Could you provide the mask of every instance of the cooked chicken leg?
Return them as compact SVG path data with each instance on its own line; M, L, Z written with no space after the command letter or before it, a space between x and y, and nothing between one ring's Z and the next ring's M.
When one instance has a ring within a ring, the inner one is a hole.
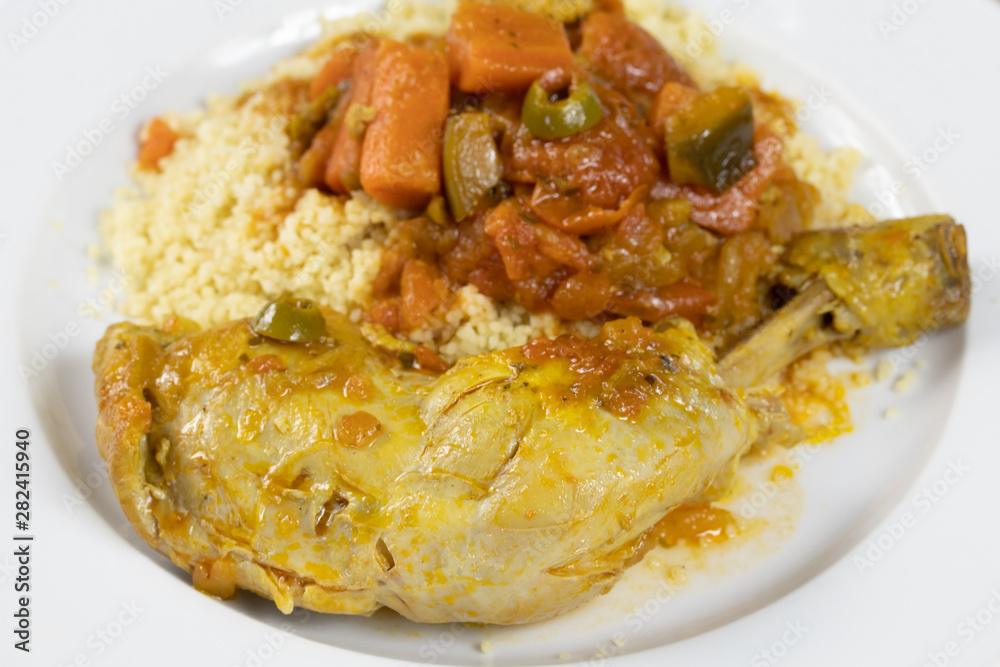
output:
M835 341L851 340L873 347L900 347L912 344L922 335L961 324L968 318L971 302L971 285L964 228L947 216L928 216L884 223L873 227L810 232L794 238L784 258L789 268L788 285L800 289L801 293L753 335L733 349L720 362L721 372L731 386L754 386L808 352Z
M525 623L552 617L608 590L642 551L644 533L673 508L707 490L766 430L768 415L739 386L725 383L711 353L684 323L654 331L631 319L612 322L592 341L564 338L464 360L438 379L409 369L365 340L345 317L325 312L327 336L307 344L280 343L257 334L248 320L202 331L174 319L163 331L126 324L112 326L97 347L94 364L100 413L96 437L122 508L146 542L192 573L196 586L224 597L241 587L270 598L286 613L297 605L324 612L368 614L385 605L412 619L427 622ZM795 308L799 323L785 329L792 339L817 323ZM815 308L826 313L843 295L832 285ZM741 353L758 377L767 367L748 352ZM726 375L739 379L739 364L728 363Z
M329 314L329 335L320 343L294 346L258 338L246 320L181 338L126 324L113 326L97 350L96 365L101 413L97 436L122 506L143 538L195 575L196 584L226 594L238 585L272 598L286 612L297 604L321 611L368 614L385 605L419 621L529 622L552 616L608 589L638 552L643 534L669 509L700 492L755 440L759 426L740 393L727 390L715 371L712 356L689 328L655 334L634 320L608 324L597 341L564 340L468 359L437 380L397 367L360 338L349 322Z

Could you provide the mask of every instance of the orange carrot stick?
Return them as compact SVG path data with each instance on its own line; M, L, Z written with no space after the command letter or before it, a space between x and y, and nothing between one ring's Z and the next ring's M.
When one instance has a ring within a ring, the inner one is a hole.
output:
M351 78L354 68L354 63L358 53L354 47L337 48L315 79L311 83L309 96L311 100L315 100L329 88L338 85Z
M351 132L350 123L341 123L326 170L325 179L327 186L337 193L345 195L361 187L360 180L360 171L362 151L362 139ZM374 83L378 53L378 46L373 44L361 51L355 59L348 109L355 104L370 106L372 89Z
M450 103L448 67L444 53L390 41L384 43L380 49L371 99L376 114L365 135L361 165L361 183L366 193L388 206L411 209L424 208L441 190L441 142Z
M476 2L466 2L461 4L453 16L447 37L449 61L453 84L461 90L472 93L527 90L533 81L551 69L573 67L573 56L568 39L562 24L537 14L504 5L489 5Z

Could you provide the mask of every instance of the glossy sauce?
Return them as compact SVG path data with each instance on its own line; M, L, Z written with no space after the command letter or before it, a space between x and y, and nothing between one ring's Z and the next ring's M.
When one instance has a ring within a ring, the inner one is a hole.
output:
M727 541L737 528L735 518L730 512L707 503L681 505L667 515L651 529L651 535L660 546L672 547L682 543L694 546L700 546Z
M669 350L651 331L635 319L628 319L606 326L598 337L589 340L567 335L556 339L538 339L525 345L521 352L527 361L538 363L554 360L565 361L571 376L570 382L555 382L543 391L552 395L556 401L595 399L618 418L629 421L637 420L652 396L661 394L667 385L660 376L674 371Z
M365 67L363 55L337 49L309 91L314 98L328 85L346 86L352 102L382 108L363 142L340 127L336 145L330 147L336 117L318 135L310 159L330 153L325 187L346 196L340 175L370 163L365 191L384 203L414 208L410 218L397 224L388 240L366 317L395 334L442 330L458 290L469 284L496 302L515 302L531 312L552 312L568 322L632 316L653 323L671 317L686 317L725 346L770 314L759 284L772 279L776 255L770 249L807 225L815 196L784 164L783 142L775 133L791 107L753 87L748 91L754 106L756 167L723 194L670 181L663 125L679 108L679 100L702 93L691 77L653 36L629 20L616 3L603 3L590 15L568 26L510 7L472 2L459 6L446 40L415 40L409 46L388 41L377 48L380 53L398 54L402 62L435 62L433 81L441 80L441 63L447 60L453 91L440 84L409 100L427 127L391 114L392 103L421 82L400 79L397 86L370 91L370 79L393 81L388 55ZM438 140L447 106L451 116L468 113L488 117L503 178L456 220L451 218L443 197L427 202L437 191L439 169L446 160ZM556 139L538 139L522 122L525 93L536 78L554 81L585 81L596 93L604 116L588 129ZM421 166L376 185L373 174L391 171L399 163ZM432 360L419 366L439 373L443 365ZM384 134L400 141L380 141Z

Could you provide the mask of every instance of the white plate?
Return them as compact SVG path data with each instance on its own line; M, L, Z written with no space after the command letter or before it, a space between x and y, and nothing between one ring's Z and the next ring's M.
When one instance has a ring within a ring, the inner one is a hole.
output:
M88 284L86 246L96 240L95 217L115 186L126 183L125 163L134 153L134 133L143 120L167 110L193 108L207 93L230 91L315 35L314 2L256 3L231 0L154 4L106 0L64 5L55 0L0 9L6 44L2 64L4 218L0 220L0 258L8 288L3 294L4 415L0 489L0 554L13 552L14 440L18 427L32 432L32 654L15 652L10 631L2 653L46 665L290 664L305 661L358 665L393 664L385 657L446 664L556 664L561 653L594 665L687 664L984 664L1000 656L1000 543L995 471L1000 468L1000 431L995 424L1000 310L1000 239L993 202L1000 136L997 128L1000 7L986 0L937 3L848 0L807 6L787 0L709 0L690 2L721 29L728 53L759 68L768 86L816 104L805 126L826 145L855 145L867 154L856 196L871 205L900 181L907 192L887 199L887 215L949 211L967 225L977 282L972 320L965 329L937 336L912 354L896 353L905 368L917 355L927 361L915 391L902 396L877 386L854 395L857 431L809 457L798 476L803 491L795 531L762 547L774 552L762 559L747 548L731 558L729 573L696 576L676 593L640 566L608 596L560 620L525 628L418 627L386 612L369 619L278 614L269 604L246 595L237 603L219 603L194 591L179 571L140 542L125 523L101 470L91 432L95 416L89 360L92 345L115 315L103 305L118 286L112 273ZM0 555L0 608L9 620L14 610L14 558ZM60 182L51 166L82 140L98 145ZM374 3L338 2L328 11L350 14ZM485 657L478 649L483 638L492 640L495 654ZM880 418L889 405L901 409L901 420ZM772 514L790 509L779 500L765 503ZM122 94L135 101L135 110L123 111ZM926 170L906 161L922 154ZM20 378L35 362L38 377ZM108 117L114 128L94 131Z

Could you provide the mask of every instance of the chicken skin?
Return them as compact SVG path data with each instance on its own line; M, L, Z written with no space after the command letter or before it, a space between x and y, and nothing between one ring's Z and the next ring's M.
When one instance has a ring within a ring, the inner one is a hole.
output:
M100 407L98 441L123 509L146 542L192 573L198 586L224 596L238 586L271 598L287 613L297 604L317 611L368 614L385 605L412 619L428 622L524 623L548 618L608 590L640 552L643 534L670 509L699 494L756 440L759 421L739 391L728 390L716 371L713 356L688 326L656 333L632 319L607 324L596 340L536 341L523 348L467 359L439 378L404 369L395 358L372 347L347 320L327 312L328 336L309 344L282 343L258 336L247 320L181 336L184 324L175 320L173 334L121 323L110 329L95 355Z
M143 540L191 573L196 587L224 598L243 588L272 599L286 614L296 606L329 613L370 614L384 605L415 621L514 624L549 619L605 592L643 555L645 534L670 510L699 496L729 473L752 445L773 433L781 412L753 385L808 350L833 340L855 339L874 344L907 344L920 332L957 324L967 318L970 287L963 229L948 218L925 218L847 232L816 233L793 244L785 263L799 296L719 364L688 322L672 321L650 328L634 318L612 321L592 340L575 337L536 340L522 347L465 359L440 376L421 370L408 358L370 341L346 317L323 310L323 334L308 342L284 342L264 335L247 319L204 330L176 317L160 329L114 324L97 347L94 362L99 413L97 441L122 509ZM908 257L903 274L886 269L888 255ZM903 307L884 311L887 284ZM854 261L853 272L837 268Z

